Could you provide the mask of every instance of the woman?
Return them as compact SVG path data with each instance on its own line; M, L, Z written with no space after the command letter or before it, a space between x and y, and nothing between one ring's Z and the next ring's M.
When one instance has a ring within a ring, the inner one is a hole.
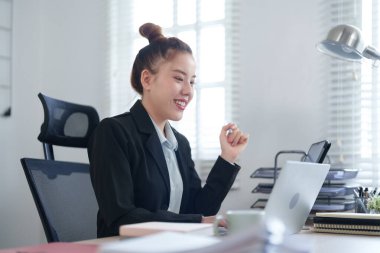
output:
M88 145L88 149L91 171L91 178L99 206L98 219L98 237L118 235L119 225L149 221L188 222L213 222L214 218L235 179L240 167L234 163L241 151L245 149L249 137L240 131L235 124L230 123L223 127L220 134L221 153L211 171L205 185L201 188L201 182L194 168L189 141L169 125L169 120L177 121L181 119L184 111L194 95L195 64L190 47L177 38L167 38L162 35L160 26L148 23L140 27L140 34L148 39L150 44L139 51L134 62L131 77L132 87L142 96L127 113L102 120L94 132Z

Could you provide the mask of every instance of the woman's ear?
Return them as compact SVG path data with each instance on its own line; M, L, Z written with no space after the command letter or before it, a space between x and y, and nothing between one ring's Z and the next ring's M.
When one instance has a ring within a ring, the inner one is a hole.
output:
M145 69L141 72L141 78L140 80L144 90L149 90L150 88L152 77L152 75L149 70Z

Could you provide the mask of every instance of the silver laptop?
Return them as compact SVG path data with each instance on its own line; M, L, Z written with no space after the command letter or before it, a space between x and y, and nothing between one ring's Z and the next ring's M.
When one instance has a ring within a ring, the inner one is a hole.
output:
M265 209L266 219L276 219L280 221L284 224L286 230L286 234L291 234L299 232L305 223L324 181L330 168L329 164L310 163L306 162L292 161L287 161L280 173L267 202Z

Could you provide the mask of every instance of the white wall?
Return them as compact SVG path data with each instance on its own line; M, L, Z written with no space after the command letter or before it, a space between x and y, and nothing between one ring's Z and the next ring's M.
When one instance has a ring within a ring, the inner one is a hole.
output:
M43 116L42 109L37 97L38 92L75 102L94 105L102 112L102 98L104 94L105 74L106 32L105 25L106 11L104 0L14 0L14 42L13 97L12 118L0 118L0 248L19 246L44 242L45 238L35 206L19 161L21 157L43 157L42 147L36 139ZM275 153L282 149L306 149L312 141L319 140L320 132L319 124L323 115L320 111L320 87L315 83L317 70L315 44L319 38L315 34L317 22L317 0L294 0L290 1L270 0L241 0L241 75L241 128L251 133L250 144L241 158L242 171L240 173L241 190L230 193L223 206L222 210L248 208L256 197L250 192L257 182L248 177L259 166L272 166ZM59 149L58 158L72 158L74 153ZM85 152L81 152L75 159L87 159Z
M103 0L26 0L14 0L14 34L13 53L14 57L13 76L12 116L8 118L0 118L0 248L19 246L44 242L45 238L39 218L19 160L23 157L43 157L42 147L37 138L43 118L42 107L37 97L38 91L50 96L75 102L100 106L105 79L105 21L106 15L105 4ZM86 159L86 151L80 152L73 157L74 153L66 150L58 150L56 158L80 160Z

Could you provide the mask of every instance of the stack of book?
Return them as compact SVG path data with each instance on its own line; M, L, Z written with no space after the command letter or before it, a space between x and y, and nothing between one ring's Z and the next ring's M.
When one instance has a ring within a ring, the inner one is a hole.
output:
M316 232L341 233L344 234L351 234L374 235L380 235L380 214L355 213L335 212L324 212L322 213L317 213L313 219L314 224L313 229Z

